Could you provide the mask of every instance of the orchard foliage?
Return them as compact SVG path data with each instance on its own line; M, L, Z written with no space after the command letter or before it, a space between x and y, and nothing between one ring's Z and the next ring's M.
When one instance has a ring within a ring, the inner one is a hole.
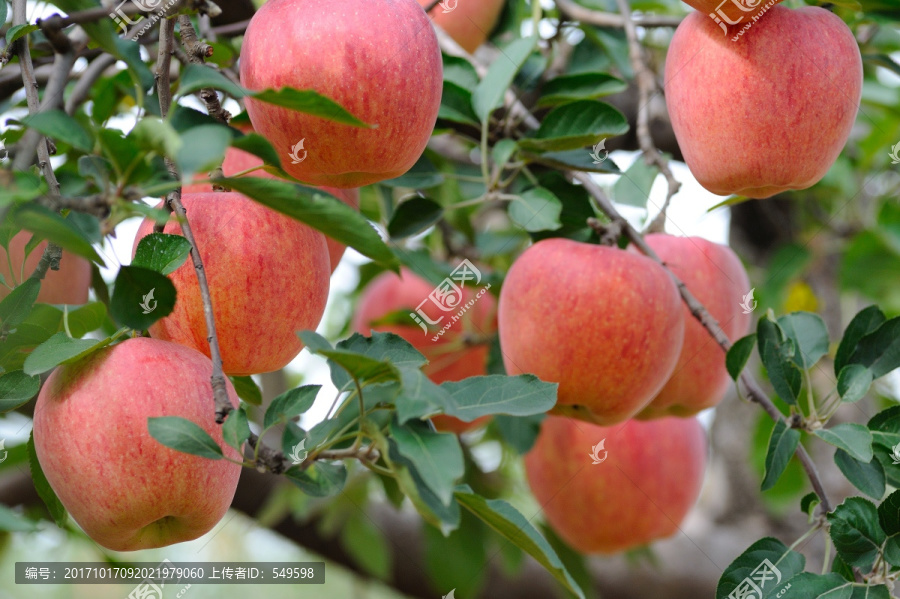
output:
M2 92L4 124L0 139L8 152L0 163L0 245L8 251L14 234L25 231L30 252L45 238L70 255L93 263L92 300L78 307L37 303L42 280L13 264L0 310L0 410L26 410L48 372L136 334L172 312L178 297L169 276L190 259L191 244L183 237L155 232L141 241L130 264L120 266L114 281L103 281L98 267L115 266L103 249L122 222L135 216L165 222L170 213L149 206L188 183L209 180L313 227L371 260L360 268L360 290L379 273L406 267L437 286L464 258L473 257L496 296L513 261L533 241L555 237L600 244L604 225L616 220L571 173L584 172L618 176L604 191L616 205L637 211L646 225L659 210L648 198L659 167L639 159L623 173L612 158L592 159L598 143L633 148L634 122L611 102L637 79L625 28L559 18L566 3L508 1L490 40L489 64L443 50L443 95L432 142L409 173L362 188L359 213L328 193L293 180L283 169L289 150L238 128L250 123L240 106L249 98L357 128L373 127L322 93L301 89L250 91L236 82L241 36L218 35L205 62L175 60L169 91L157 89L157 26L138 41L123 37L108 17L82 22L94 62L107 54L115 59L73 103L78 79L65 79L55 98L41 85L45 106L29 111L23 93ZM776 490L801 505L812 531L826 529L836 554L824 573L805 572L805 558L783 539L762 538L732 563L720 579L716 597L725 599L768 572L762 597L888 597L900 570L900 451L900 406L890 405L879 380L900 366L900 167L891 164L890 148L900 142L900 87L884 83L900 75L900 11L891 0L839 0L827 3L852 29L863 54L865 77L862 105L851 140L824 179L810 189L783 195L797 204L796 238L755 262L751 277L759 297L757 331L735 342L722 358L741 395L759 400L745 382L754 373L765 377L762 394L774 398L762 444L747 451L765 459L760 491ZM497 483L473 456L473 445L501 447L503 478L519 477L520 456L533 447L543 416L555 406L557 386L529 374L507 376L496 336L491 339L486 375L437 384L421 373L427 359L405 339L390 333L334 335L336 342L311 331L297 331L307 350L326 359L339 397L326 396L317 385L299 384L262 407L262 393L252 377L230 377L242 402L222 423L224 442L243 453L245 467L265 467L299 488L297 515L328 508L336 519L348 519L346 501L362 504L381 493L397 507L407 498L427 525L428 555L451 555L450 564L428 563L435 585L472 597L484 581L488 547L501 548L512 565L526 552L544 566L573 597L591 596L583 558L527 513L516 489ZM25 43L37 65L47 65L61 54L52 37L76 28L51 22L14 23L9 3L0 0L0 23L6 36L0 77L19 64ZM841 332L828 329L814 297L802 299L805 273L831 243L840 248L836 296L857 313ZM816 443L833 445L835 466L866 497L832 498L802 494L801 474L795 454ZM211 459L224 459L222 447L190 421L172 417L149 420L150 435L170 448ZM370 556L385 551L385 539L367 523L355 521L340 534L362 569L385 578L391 565ZM41 471L32 443L11 449L1 470L29 462L35 486L57 525L66 526L66 513ZM673 27L639 27L647 63L660 72ZM223 177L219 168L229 147L261 158L265 174ZM426 419L442 413L467 422L493 415L485 432L461 437L436 431ZM650 14L677 20L689 9L675 0L633 0L636 23ZM31 131L53 151L50 166L20 158ZM238 112L226 126L196 100L210 92ZM305 430L297 422L316 402L334 403L326 419ZM832 420L842 406L862 401L885 409L864 420L849 410L839 422ZM50 0L59 11L71 15L100 6L96 0ZM37 521L13 517L0 507L0 530L32 530ZM584 2L594 11L618 12L614 0ZM204 36L193 4L180 7ZM160 94L172 97L172 108L162 117ZM748 200L733 195L717 211ZM144 309L151 287L156 309ZM813 380L830 382L826 393ZM620 230L613 241L628 244Z

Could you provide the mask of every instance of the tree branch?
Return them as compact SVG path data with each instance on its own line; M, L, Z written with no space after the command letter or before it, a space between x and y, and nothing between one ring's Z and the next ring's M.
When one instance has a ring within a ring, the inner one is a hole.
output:
M601 27L624 28L629 21L634 25L647 28L660 27L677 27L681 21L681 17L659 16L652 15L630 18L622 14L607 13L586 8L577 4L572 0L555 0L558 9L565 15L573 20Z
M189 59L192 64L204 64L204 59L213 54L213 48L198 38L192 23L187 15L180 15L178 19L182 44ZM206 106L209 115L226 124L231 119L231 114L222 108L217 92L210 88L200 89L199 96Z

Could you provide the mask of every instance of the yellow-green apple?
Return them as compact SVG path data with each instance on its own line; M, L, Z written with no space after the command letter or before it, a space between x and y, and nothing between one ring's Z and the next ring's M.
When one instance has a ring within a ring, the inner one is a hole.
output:
M787 8L777 5L768 9L748 30L726 33L707 14L693 13L687 16L678 28L669 47L665 71L666 102L678 143L694 176L707 190L720 195L737 194L753 198L765 198L784 191L809 188L821 179L836 160L850 134L858 110L862 86L862 63L859 47L849 28L839 17L820 7Z
M183 195L182 200L200 251L209 285L224 370L229 375L247 375L278 370L291 361L303 347L296 333L301 330L315 329L323 314L329 289L330 267L324 234L234 192L209 192ZM178 293L173 312L150 327L150 336L192 347L209 356L206 325L199 287L192 263L188 261L170 276ZM140 227L134 245L135 250L140 239L153 232L153 221L145 220ZM173 217L165 226L164 233L181 234L180 226Z
M234 147L229 147L226 151L222 168L224 176L229 177L263 164L262 160L254 155ZM323 187L322 190L336 197L346 204L355 209L359 208L359 188L342 189ZM335 270L345 251L346 246L326 235L326 240L331 268L331 273ZM182 193L212 192L212 187L211 183L192 183L183 187ZM274 179L278 178L261 169L253 172L247 176Z
M196 351L179 345L149 338L135 338L100 350L74 363L57 367L42 388L35 406L33 435L37 457L51 486L72 517L94 541L111 550L128 551L160 547L197 538L212 529L227 511L234 495L241 467L224 459L214 460L172 450L155 440L148 431L148 418L170 416L185 418L199 426L215 440L229 459L240 460L238 452L223 443L221 428L215 421L215 409L210 379L213 367L209 359ZM235 406L238 399L230 382L226 381L229 398Z
M432 381L439 384L487 374L488 340L497 331L496 300L488 291L476 298L479 292L464 287L460 308L472 300L476 300L460 319L434 341L435 331L424 332L411 316L406 315L403 323L378 323L392 312L404 311L412 315L420 308L431 322L443 319L437 326L443 327L459 310L446 313L428 298L436 287L407 269L402 269L400 276L390 272L382 273L370 282L360 298L353 320L353 330L368 336L372 330L397 334L419 350L430 361L422 370ZM468 423L443 414L431 418L437 429L457 433L465 432L487 421L487 416Z
M549 416L543 421L536 443L525 457L525 469L530 488L541 506L546 519L556 532L574 548L583 553L611 553L631 549L674 534L698 498L703 482L707 452L705 431L695 418L667 418L643 422L630 420L618 426L604 427L565 417Z
M309 184L342 188L358 187L398 176L409 170L421 155L436 123L442 92L442 58L433 28L417 0L270 0L262 5L248 24L241 51L240 74L242 85L252 90L291 88L316 91L338 103L372 128L359 128L247 98L245 104L254 129L269 140L284 157L283 168L294 177Z
M507 372L511 374L532 373L545 381L558 383L558 411L588 410L594 423L609 425L624 421L642 410L661 389L675 368L683 341L685 322L678 291L671 278L659 264L639 254L615 248L557 238L540 241L529 248L513 263L500 293L499 310L500 343Z
M64 252L61 258L59 271L48 270L42 284L36 301L51 304L83 304L87 302L91 278L91 267L90 262L79 256ZM9 255L0 247L0 273L8 285L12 286L21 283L30 276L37 266L47 245L46 241L39 243L25 259L25 247L33 234L23 231L13 236L9 244ZM0 301L10 293L11 289L5 285L0 285ZM13 272L8 268L11 262Z
M439 26L447 32L455 41L469 53L474 53L486 40L496 24L504 5L504 0L463 0L450 9L452 3L448 2L445 9L441 3L433 8L430 14L435 25ZM418 0L423 7L429 6L434 0Z
M645 237L646 241L673 273L677 275L717 321L732 342L747 334L751 316L741 308L742 299L750 290L749 278L740 260L729 248L698 237L678 237L660 234L652 234ZM730 384L730 378L725 367L725 353L704 327L692 315L688 308L684 305L685 329L684 340L679 360L671 377L654 399L636 416L642 420L667 416L687 416L719 404Z

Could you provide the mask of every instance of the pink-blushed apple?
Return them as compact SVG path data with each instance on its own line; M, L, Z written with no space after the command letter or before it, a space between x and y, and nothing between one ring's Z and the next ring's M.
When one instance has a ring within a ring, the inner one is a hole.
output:
M558 406L577 406L590 412L595 423L607 425L621 422L635 415L653 399L673 372L681 350L685 324L679 293L671 278L661 266L644 256L621 249L557 238L540 241L529 248L513 263L500 293L499 310L499 333L504 362L509 374L532 373L545 381L558 383Z
M704 476L707 452L706 434L696 418L667 418L643 422L631 420L617 426L603 427L578 420L557 416L548 416L542 424L537 441L524 459L527 481L549 524L569 544L581 553L611 553L628 550L674 534L699 496Z
M751 315L741 308L742 298L751 290L748 276L740 260L730 248L696 237L680 237L658 234L646 235L645 240L673 273L681 279L692 293L707 309L720 325L727 336L734 341L748 333ZM725 353L704 327L692 315L688 307L683 307L686 325L683 345L678 363L672 376L649 405L636 416L642 419L659 418L665 416L688 416L718 404L724 396L731 382L725 366Z
M421 308L430 321L442 320L437 326L443 326L459 311L445 312L428 299L436 287L404 267L400 276L390 272L382 273L370 282L361 296L352 324L354 331L370 336L372 330L397 334L419 350L430 361L422 370L432 381L438 384L487 374L488 341L497 329L496 299L488 292L481 293L464 287L460 307L474 300L472 307L464 312L461 318L434 342L434 331L425 333L408 314L404 323L377 323L381 319L400 309L413 314L424 301ZM437 415L431 419L439 430L461 433L485 423L489 418L484 416L470 423L445 415Z
M224 371L231 375L249 375L277 370L288 364L303 349L297 331L316 328L324 312L329 288L330 266L324 234L234 192L210 192L183 195L182 200L200 251L209 285ZM186 345L209 355L206 326L199 285L192 263L190 259L170 276L177 292L176 304L172 313L153 324L149 330L152 337ZM135 251L141 238L153 232L153 221L144 220L135 239ZM174 216L165 226L164 233L182 234Z
M90 262L79 256L64 252L60 261L59 271L48 270L42 284L36 301L51 304L83 304L87 302L91 278L91 267ZM25 247L33 235L29 232L23 231L13 236L9 244L9 255L0 247L0 274L9 286L20 284L34 272L47 245L46 241L40 242L25 260ZM10 294L11 289L5 285L0 285L0 301ZM11 262L14 272L8 268Z
M667 53L665 73L666 102L676 137L691 172L706 189L719 195L736 194L754 198L766 198L784 191L805 189L817 183L835 162L850 134L860 103L863 76L860 50L850 28L837 16L821 7L788 8L778 5L769 8L748 30L724 32L707 14L695 13L688 15L677 29Z
M263 164L262 160L254 155L234 147L229 147L226 151L222 167L224 176L232 177L240 173ZM359 208L359 188L342 189L323 187L322 190L336 197L349 206L355 209ZM346 246L326 235L326 240L331 268L333 273L346 250ZM182 193L212 192L212 185L208 183L192 183L183 187ZM248 174L248 176L255 177L276 179L276 177L261 169Z
M372 128L354 127L248 98L245 103L254 129L269 140L284 158L283 167L293 177L313 185L347 188L357 187L400 176L409 170L421 155L436 123L443 87L442 58L433 28L417 0L268 0L255 14L247 28L241 52L240 71L242 85L251 90L292 88L315 91L333 100Z
M462 47L469 53L474 53L487 39L496 24L504 5L504 0L477 0L460 2L448 10L439 4L429 13L435 25L439 26L444 30ZM432 0L418 0L420 5L426 7L432 4Z
M209 359L193 349L149 338L134 338L93 353L79 361L56 368L41 389L35 408L33 432L36 454L49 483L71 516L94 541L111 550L126 551L154 548L195 539L212 529L230 507L242 467L225 459L214 460L173 450L156 441L148 431L148 417L178 416L197 424L218 443L227 459L241 460L239 453L223 443L221 428L215 421L215 409L210 379L213 367ZM228 394L234 406L239 401L230 382L226 381Z

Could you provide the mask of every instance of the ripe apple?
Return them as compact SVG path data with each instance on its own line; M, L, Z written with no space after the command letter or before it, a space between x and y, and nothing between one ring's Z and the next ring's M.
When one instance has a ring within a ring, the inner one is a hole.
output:
M469 53L473 53L486 41L497 22L504 5L504 0L488 0L468 1L464 0L448 11L440 5L436 6L429 14L435 24L443 29ZM429 6L433 0L418 0L423 7Z
M540 241L525 251L511 267L500 294L499 311L500 342L507 373L532 373L545 381L559 383L558 405L576 405L589 410L598 424L611 425L628 419L645 407L660 390L673 372L682 346L685 324L679 293L665 269L644 256L620 249L557 238Z
M739 259L730 248L696 237L680 237L658 234L646 235L646 241L719 323L726 335L733 341L748 333L751 317L741 309L742 297L750 291L749 278ZM687 416L716 405L721 401L731 381L725 366L725 353L702 325L692 315L685 305L683 311L686 324L683 345L678 363L672 376L653 400L637 417L642 419L657 418L665 416Z
M422 371L435 383L461 380L469 377L486 375L488 345L484 343L467 346L466 337L488 338L496 332L496 301L489 292L484 293L464 315L436 341L432 341L435 332L425 333L409 315L402 324L375 324L381 319L393 312L403 310L412 314L436 287L407 269L402 269L401 276L388 272L380 274L369 284L360 298L358 308L353 320L353 330L368 336L372 330L397 334L414 346L430 361ZM437 429L459 434L487 422L488 417L478 418L470 424L444 414L431 418ZM443 316L444 320L439 324L443 326L456 311L445 313L429 299L421 308L432 322ZM477 293L466 287L463 291L462 305L474 299Z
M695 418L665 418L646 422L630 420L619 426L603 427L578 420L557 416L549 416L543 422L535 445L525 457L524 463L529 486L542 507L546 520L573 548L583 553L611 553L631 549L674 534L698 498L703 481L707 452L705 431Z
M329 289L329 261L324 234L236 193L215 192L183 195L182 199L198 244L209 284L224 371L231 375L246 375L279 370L303 349L297 331L316 328L323 314ZM153 337L186 345L209 355L206 326L198 282L192 263L190 259L170 276L178 293L174 312L149 327ZM153 221L145 220L139 228L135 243L153 231ZM165 226L165 233L181 234L181 229L173 217Z
M679 25L668 50L665 73L666 102L678 143L694 176L707 190L720 195L737 194L753 198L766 198L783 191L809 188L821 179L835 161L848 138L858 110L862 85L862 63L859 48L849 28L839 17L820 7L786 8L776 4L739 37L734 30L727 34L706 14L692 13Z
M262 160L254 155L234 147L228 147L222 167L224 176L229 177L263 164ZM359 209L359 188L342 189L323 187L322 190L336 197L346 204L355 209ZM332 272L333 273L346 250L346 246L326 235L326 240ZM193 183L183 187L182 193L213 192L212 185L208 183ZM248 175L254 177L276 179L276 177L263 170L258 170Z
M147 338L134 338L100 350L75 363L56 368L40 391L35 407L33 435L37 456L49 483L75 521L99 544L114 551L129 551L159 547L195 539L212 529L231 505L242 467L224 459L213 460L169 449L148 434L148 417L177 416L190 420L205 430L220 446L228 459L241 460L238 452L223 443L221 428L215 421L215 410L210 378L213 368L208 358L188 347ZM238 398L230 382L226 382L230 399L236 406Z
M405 174L421 156L437 119L443 85L442 60L436 36L422 8L412 0L268 0L254 15L247 29L241 50L240 73L242 85L252 90L291 88L316 91L338 103L359 119L375 128L358 128L248 98L245 103L254 129L269 140L284 157L285 171L308 184L344 188L358 187ZM296 158L286 160L291 152Z
M48 270L42 284L36 301L51 304L83 304L87 302L91 278L91 267L90 262L79 256L64 252L61 259L59 271ZM22 270L23 260L25 256L25 247L32 236L31 232L23 231L13 236L9 244L9 261L5 251L0 247L0 273L8 285L20 284L31 275L39 263L47 242L43 241L32 251L24 262L24 270ZM12 291L5 285L0 285L0 301ZM13 267L13 273L9 269L10 261Z

